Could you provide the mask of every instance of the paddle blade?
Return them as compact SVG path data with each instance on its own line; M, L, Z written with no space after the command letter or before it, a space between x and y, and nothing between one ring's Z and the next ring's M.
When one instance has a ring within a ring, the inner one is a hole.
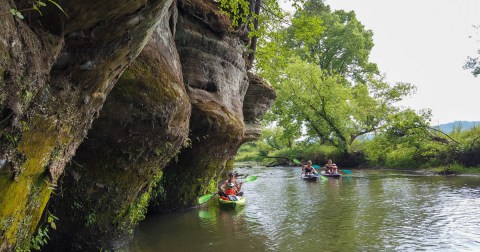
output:
M199 198L198 201L199 204L203 204L210 200L215 194L209 194L205 195Z
M321 166L314 164L316 165L311 165L316 169L321 168L319 167Z
M257 176L248 176L245 180L245 182L251 182L256 180L257 178Z
M320 177L323 181L327 181L329 179L324 176L320 176Z
M293 161L296 165L297 164L301 165L301 162L299 160L295 159L293 159Z
M347 174L352 174L352 171L350 170L340 170Z

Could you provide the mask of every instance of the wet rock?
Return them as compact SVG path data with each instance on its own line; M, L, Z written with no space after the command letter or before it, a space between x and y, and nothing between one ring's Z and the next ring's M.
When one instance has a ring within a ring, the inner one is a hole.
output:
M246 127L246 130L244 138L242 142L254 141L260 137L262 127L260 122L264 115L267 111L272 106L274 101L276 97L276 93L267 81L256 75L250 72L248 74L249 80L249 84L247 92L244 99L243 106L244 119Z
M191 145L181 150L177 160L166 167L158 191L158 196L152 201L151 210L157 212L168 212L187 208L195 205L198 196L215 191L218 181L226 177L225 171L232 169L233 159L240 145L245 141L255 139L258 135L261 117L272 104L276 94L264 81L252 74L248 74L243 56L246 50L246 46L243 37L244 31L240 29L233 32L228 32L229 23L225 23L222 15L216 15L218 8L214 3L194 5L202 9L194 8L186 1L181 1L177 28L176 41L181 60L185 84L192 103L192 115L190 119L190 135ZM250 131L245 127L246 123L256 129ZM248 113L245 117L245 109ZM245 139L247 131L248 139Z
M162 176L162 169L177 152L187 138L191 106L183 81L181 68L169 20L176 15L176 6L172 5L169 12L165 16L140 55L124 73L107 98L99 117L95 120L86 140L79 147L73 161L66 167L66 174L59 185L64 190L62 194L54 197L50 209L59 219L58 227L48 248L51 251L117 249L128 242L138 221L143 219L153 187ZM70 208L70 202L75 202L82 207ZM96 221L87 221L92 215Z
M0 173L0 219L5 221L0 232L0 251L27 250L30 244L30 238L38 223L52 191L50 184L54 184L86 135L91 124L109 93L121 74L140 52L172 2L171 0L140 1L134 0L104 1L89 0L73 1L62 1L60 4L69 17L64 16L57 8L44 8L42 16L33 11L25 14L26 18L22 20L9 14L10 8L23 8L22 1L0 0L0 21L0 126L0 153L8 154L15 174L15 180L8 174ZM139 21L131 23L137 16Z

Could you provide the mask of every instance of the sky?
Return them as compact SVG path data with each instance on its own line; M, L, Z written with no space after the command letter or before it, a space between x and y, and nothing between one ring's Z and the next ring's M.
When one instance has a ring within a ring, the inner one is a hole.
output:
M433 114L432 121L434 125L460 120L467 121L480 121L480 76L476 78L469 71L462 68L468 56L477 56L477 51L480 47L480 29L474 29L472 25L480 25L480 0L324 0L333 9L354 10L358 20L374 33L374 41L375 45L370 55L371 61L377 63L381 72L386 74L388 83L407 82L416 86L417 90L415 94L405 99L400 105L418 110L425 108L430 108Z

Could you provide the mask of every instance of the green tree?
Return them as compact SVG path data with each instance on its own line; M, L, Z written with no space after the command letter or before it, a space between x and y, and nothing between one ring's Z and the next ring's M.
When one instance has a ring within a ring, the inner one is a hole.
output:
M367 30L356 18L354 12L333 11L321 1L313 0L306 3L304 8L297 11L288 26L280 25L261 40L261 45L258 50L257 68L261 75L272 83L277 93L277 99L267 120L276 122L290 134L304 132L311 139L335 146L343 153L347 155L354 140L363 135L377 130L386 125L388 115L399 111L393 104L416 89L408 83L400 83L390 86L378 72L377 66L369 61L369 54L373 45L372 32Z
M273 127L263 128L262 132L260 139L258 140L268 144L272 149L279 150L286 148L292 148L295 138L291 137L291 134L286 130L282 127L278 127ZM299 137L299 135L296 136Z
M293 62L287 65L283 71L278 73L282 76L280 81L275 83L277 94L277 99L269 119L275 121L284 128L292 128L298 131L305 129L308 136L336 147L344 154L349 154L352 142L360 136L377 130L384 126L388 116L398 110L391 104L410 92L414 88L410 85L401 83L391 87L380 80L371 80L369 84L359 83L352 85L342 76L325 74L318 66L303 61L298 58Z
M444 133L430 126L431 114L431 110L423 110L418 113L410 109L405 110L388 116L386 126L379 131L374 139L368 143L365 149L367 159L373 163L393 167L418 168L418 166L426 164L431 165L441 165L447 162L445 153L450 152L458 143L457 141Z
M356 81L363 80L370 74L378 74L378 69L376 64L369 61L370 52L374 45L373 40L373 31L367 30L357 19L354 11L346 12L342 10L331 11L329 6L325 5L322 0L311 0L306 2L304 8L297 11L294 16L291 26L287 28L287 39L289 47L293 50L304 60L318 65L324 71L329 74L337 74L351 78ZM323 27L318 27L320 23Z

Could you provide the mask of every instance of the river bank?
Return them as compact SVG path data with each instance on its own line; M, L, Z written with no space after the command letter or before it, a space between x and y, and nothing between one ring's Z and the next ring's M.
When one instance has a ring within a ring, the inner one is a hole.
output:
M438 175L453 176L457 175L468 176L480 176L480 167L467 167L457 164L453 164L455 165L442 166L427 168L413 168L409 169L403 168L396 168L376 166L374 167L365 166L347 167L341 167L344 169L356 169L354 170L370 169L391 171L414 172L423 175ZM239 162L235 162L235 167L240 168L251 168L255 165L259 165L269 167L283 167L287 166L292 167L296 167L300 165L291 162L287 162L283 164L275 165L268 165L263 162L253 161L241 161Z

